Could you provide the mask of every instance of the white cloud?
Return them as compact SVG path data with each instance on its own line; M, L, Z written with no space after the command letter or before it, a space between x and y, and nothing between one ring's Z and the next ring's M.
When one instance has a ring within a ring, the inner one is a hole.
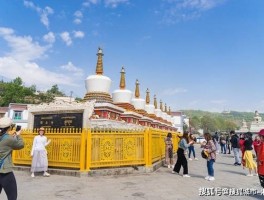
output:
M19 76L27 85L37 84L38 87L44 88L48 88L52 85L57 84L61 84L69 86L75 86L76 79L71 77L73 76L62 73L56 73L48 70L38 65L35 61L39 59L45 58L45 54L48 49L51 48L51 45L45 46L40 45L29 36L19 36L15 35L15 31L12 29L4 27L0 27L0 38L3 38L11 49L9 53L8 51L5 56L0 57L0 67L1 75L9 79L13 79Z
M228 0L165 0L165 2L167 2L164 15L163 18L163 22L170 24L176 23L176 22L180 21L184 21L194 19L200 17L202 13L206 11L214 8L222 4ZM160 13L159 11L158 14Z
M54 43L55 41L55 36L53 32L51 32L47 33L47 34L43 36L44 41L48 42L49 43Z
M48 28L49 28L49 21L48 16L54 13L53 9L47 6L43 9L35 5L34 4L33 2L24 0L24 4L25 6L34 10L37 11L37 12L40 16L40 20L42 23L43 24Z
M99 0L86 0L85 3L84 1L82 5L86 7L88 7L92 4L94 4L94 5L99 3L101 1Z
M75 66L72 62L68 62L66 65L60 66L60 68L69 72L75 76L83 76L84 74L83 75L83 71L82 69Z
M77 10L74 14L74 16L78 18L82 18L83 16L82 12L78 10L78 12Z
M73 31L74 37L77 38L83 38L85 36L84 32L80 31Z
M128 0L105 0L104 3L105 1L105 5L110 7L115 8L120 4L127 3L130 1Z
M165 90L164 90L162 94L164 95L171 96L172 96L179 93L185 93L188 91L186 89L182 88L176 88L174 89L170 88Z
M61 38L66 44L68 46L70 46L72 44L72 40L70 36L69 32L64 32L60 34Z
M76 18L76 20L75 18L73 22L78 25L79 24L83 23L82 22L82 20L78 18Z
M45 51L51 46L41 46L36 42L32 40L31 36L22 36L24 37L14 35L14 30L10 29L11 28L0 27L0 36L1 36L8 42L8 46L12 49L8 54L8 56L10 56L22 62L25 61L29 61L41 58L45 55Z

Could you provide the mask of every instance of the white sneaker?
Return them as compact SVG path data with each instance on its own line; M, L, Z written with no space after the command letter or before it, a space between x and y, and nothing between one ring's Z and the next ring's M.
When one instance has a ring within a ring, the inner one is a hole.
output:
M190 162L192 159L193 158L189 158Z
M34 173L32 173L31 176L33 179L35 177Z
M213 177L209 177L208 181L214 181L216 179Z
M248 174L245 176L251 177L254 175L252 174Z
M198 160L198 158L195 158L195 160Z
M169 168L171 168L169 164L168 167Z
M51 175L49 173L45 172L44 172L43 176L45 177L49 177Z
M190 175L186 174L183 175L184 178L187 178L192 177Z
M206 175L205 180L209 180L210 176L207 176Z

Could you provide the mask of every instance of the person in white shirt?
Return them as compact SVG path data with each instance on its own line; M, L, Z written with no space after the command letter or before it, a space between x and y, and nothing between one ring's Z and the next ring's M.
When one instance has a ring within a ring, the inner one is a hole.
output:
M51 140L47 140L47 138L48 137L44 136L45 132L45 130L42 126L39 130L39 135L35 136L34 139L31 152L32 159L31 172L32 172L31 177L35 177L35 172L39 172L44 171L43 176L47 177L51 175L47 172L48 168L48 164L47 151L45 147L51 142Z

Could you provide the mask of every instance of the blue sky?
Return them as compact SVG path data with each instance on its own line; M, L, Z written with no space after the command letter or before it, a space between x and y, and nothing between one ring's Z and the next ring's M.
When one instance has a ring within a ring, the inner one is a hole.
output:
M11 80L19 75L28 86L34 84L41 90L49 89L52 85L57 84L68 96L72 90L74 96L82 97L86 94L84 82L87 76L94 74L97 59L96 54L99 46L103 48L104 54L104 74L112 79L111 91L118 88L121 68L123 64L126 70L127 88L134 91L136 78L140 83L141 98L145 98L145 91L149 87L152 97L155 93L159 101L160 99L174 110L187 109L197 109L220 112L224 110L249 111L255 111L264 112L264 96L262 91L264 70L264 1L260 0L127 0L50 0L44 1L0 0L0 76L5 80Z

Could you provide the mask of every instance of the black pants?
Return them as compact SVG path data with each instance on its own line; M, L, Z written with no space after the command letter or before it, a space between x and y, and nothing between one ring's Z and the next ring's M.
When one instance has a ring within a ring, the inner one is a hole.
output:
M181 166L183 166L183 174L188 174L188 165L187 160L184 154L184 150L180 148L178 148L177 155L178 158L173 170L174 171L178 173L179 173Z
M13 173L14 172L9 172L11 173L4 173L6 174L0 173L0 194L3 188L6 194L8 200L17 200L17 186L15 177Z
M259 178L261 186L264 188L264 175L260 175L259 173Z

